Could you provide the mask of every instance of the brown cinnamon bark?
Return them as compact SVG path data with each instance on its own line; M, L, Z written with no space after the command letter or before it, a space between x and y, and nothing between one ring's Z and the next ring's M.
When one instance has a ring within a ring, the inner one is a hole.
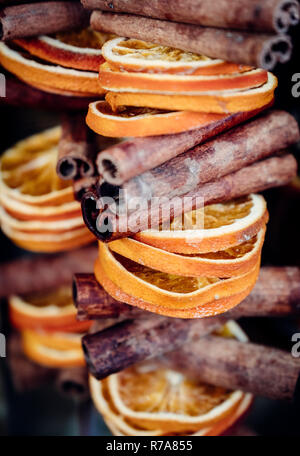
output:
M58 371L55 382L58 389L63 395L72 397L80 400L84 400L89 397L88 372L86 366L82 367L65 368Z
M169 355L170 362L186 374L213 385L220 386L233 390L238 389L258 395L275 399L292 399L294 395L297 381L300 373L300 359L292 357L291 353L280 350L251 343L245 343L232 339L218 337L211 335L203 338L199 341L184 345L177 351Z
M300 268L287 266L285 267L262 267L260 271L259 277L253 290L236 308L229 312L232 318L255 316L263 317L272 316L276 317L298 315L300 312Z
M183 132L178 134L154 136L150 137L129 139L117 145L110 147L99 153L96 163L98 168L99 174L103 176L104 180L113 185L120 185L132 178L154 168L175 157L233 127L250 119L268 107L251 111L232 114L225 117L221 116L218 120L206 126Z
M32 3L20 5L4 7L0 12L0 39L5 40L11 40L11 39L58 32L88 26L89 14L82 6L79 2L69 1L48 1L46 2Z
M299 128L296 119L287 112L272 110L244 124L235 127L202 144L197 146L157 167L142 174L124 183L121 187L128 201L137 197L148 199L167 196L170 198L183 195L208 182L216 180L255 162L273 155L277 151L283 149L297 142L300 138ZM99 190L101 196L112 196L112 192L107 190L102 183ZM124 155L121 159L125 160Z
M73 190L75 199L80 202L83 196L86 192L90 191L91 188L94 188L99 181L99 177L97 176L91 176L89 177L85 177L73 180Z
M94 11L91 15L91 25L93 29L127 37L134 38L199 54L203 54L210 57L272 70L277 63L285 63L291 58L292 46L290 38L285 35L276 35L246 32L204 27L160 20L127 14L115 14L99 11Z
M7 296L13 294L23 294L40 291L56 287L71 282L73 274L78 271L87 272L91 272L98 252L96 247L92 246L68 252L58 255L48 255L24 258L1 264L0 267L0 297Z
M131 318L136 315L149 315L148 312L144 312L140 310L112 298L98 283L93 274L83 273L76 273L73 277L73 297L74 303L77 308L77 316L78 320L95 319L101 318L102 319L123 317L124 319Z
M96 100L91 97L79 97L65 96L56 94L52 94L39 90L28 85L6 72L1 67L1 71L5 76L5 97L0 97L0 104L42 109L42 110L61 111L72 111L87 110L89 103Z
M143 16L171 21L181 22L206 26L235 29L285 33L291 25L296 25L299 20L299 5L296 0L257 0L253 1L245 0L224 0L213 2L210 0L171 0L165 1L157 0L136 2L135 0L82 0L82 4L89 9L98 9L111 12L120 13L130 13Z
M90 177L95 173L94 163L94 159L96 155L96 148L92 133L88 128L85 122L85 113L70 113L64 115L62 119L62 135L58 147L58 151L57 174L63 179L73 179L77 177Z
M297 172L297 164L295 159L291 154L284 156L271 158L252 164L219 179L200 186L194 190L187 193L182 197L177 197L152 205L150 209L141 209L129 215L123 215L118 218L108 209L102 211L97 208L97 196L93 193L86 193L82 199L82 209L85 222L89 229L101 240L106 242L123 237L127 237L151 227L153 228L180 215L208 204L222 202L252 193L259 192L269 188L285 185L295 177Z
M146 319L128 320L105 330L94 334L89 334L83 337L82 343L85 356L90 372L99 379L103 378L111 374L119 371L133 364L142 360L163 354L166 350L181 346L185 342L193 340L209 333L218 327L225 320L220 317L216 317L199 320L188 320L169 318L156 316L152 317L151 316Z
M292 316L300 314L300 269L297 267L262 267L256 284L250 295L245 298L237 307L225 314L229 318L274 316L272 317ZM149 312L128 305L115 300L98 284L93 274L81 274L74 274L73 282L74 302L77 308L77 316L79 320L104 319L109 318L114 319L122 317L124 319L143 318L149 317Z

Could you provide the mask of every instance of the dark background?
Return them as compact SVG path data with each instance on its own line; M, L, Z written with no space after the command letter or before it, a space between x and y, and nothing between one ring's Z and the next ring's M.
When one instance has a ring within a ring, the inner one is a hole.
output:
M5 360L0 358L0 434L21 435L108 435L108 432L100 417L89 402L83 404L60 396L53 388L49 387L20 394L14 390ZM300 219L299 215L300 189L281 188L265 191L270 217L265 244L263 251L262 264L283 265L300 265ZM296 404L273 401L258 397L246 421L249 426L260 435L300 435L300 407ZM3 105L0 98L1 133L0 153L17 141L60 122L60 114ZM253 341L291 350L291 337L294 332L300 332L300 321L284 319L243 319L241 323ZM291 92L293 84L291 80L293 73L300 73L300 26L293 30L294 49L293 58L290 63L276 67L274 73L279 77L279 87L276 92L276 108L288 110L295 116L300 124L300 97L294 98ZM27 253L15 246L0 232L0 261L6 261ZM0 301L0 331L7 336L9 331L5 301ZM299 163L300 145L293 150Z

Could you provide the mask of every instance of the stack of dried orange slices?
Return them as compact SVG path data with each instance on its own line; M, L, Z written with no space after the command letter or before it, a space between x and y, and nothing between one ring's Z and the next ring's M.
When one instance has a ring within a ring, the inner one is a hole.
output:
M135 436L191 435L205 436L224 434L250 407L252 400L252 395L237 391L231 391L192 380L182 373L167 367L161 362L155 360L136 365L100 381L90 376L90 390L95 406L102 415L107 425L114 435ZM230 320L219 334L224 337L234 337L243 342L247 342L247 337L238 325Z
M27 295L22 297L14 295L9 298L9 308L11 324L21 332L22 340L24 352L30 359L42 365L49 367L73 367L80 366L85 364L81 343L82 334L89 329L91 324L89 321L79 322L76 319L76 310L73 304L71 287L65 286L51 291Z
M256 281L259 271L261 253L268 215L264 198L257 193L225 203L209 205L204 208L185 214L183 224L181 217L174 220L168 230L161 228L144 231L135 235L133 239L127 238L114 241L107 244L99 242L99 256L95 265L95 276L107 292L116 299L152 312L163 315L182 318L199 318L223 313L240 303L250 292Z
M111 36L87 29L78 31L59 33L52 36L42 36L31 38L18 39L7 43L0 43L0 62L2 66L28 84L45 91L64 95L84 97L104 94L97 81L99 64L104 62L101 50L102 44Z
M56 175L57 147L61 132L60 127L55 127L21 141L9 149L2 155L0 163L0 222L1 228L6 235L18 245L28 250L46 252L56 252L78 247L91 242L94 238L85 226L82 218L80 205L74 198L71 182L62 180Z
M277 78L267 71L211 58L171 48L156 45L138 40L119 37L107 41L102 48L102 54L106 62L100 65L99 80L101 89L108 92L106 96L106 102L90 104L87 120L88 125L97 133L110 136L141 136L176 133L204 125L217 119L225 114L262 108L272 102L277 84Z

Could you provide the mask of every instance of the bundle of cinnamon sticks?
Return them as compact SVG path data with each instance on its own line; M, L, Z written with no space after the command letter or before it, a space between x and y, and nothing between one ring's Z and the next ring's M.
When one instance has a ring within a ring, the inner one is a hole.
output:
M299 5L297 1L277 0L257 0L250 3L246 0L230 0L219 2L211 2L207 0L190 0L186 2L171 1L167 3L156 1L150 3L142 0L137 4L132 0L115 0L111 1L101 0L81 0L84 7L93 11L91 17L91 26L98 30L147 41L225 60L270 69L274 68L277 62L283 63L289 60L292 48L290 39L286 34L291 26L296 25L299 21Z
M241 389L255 394L278 399L292 399L296 390L296 385L300 372L300 360L283 351L249 343L245 344L232 340L227 341L208 335L224 324L227 319L245 317L298 316L300 311L300 269L295 267L263 267L258 281L253 291L237 308L220 316L197 320L186 320L157 316L118 302L108 296L91 274L76 274L74 280L74 298L78 313L78 318L115 319L116 325L83 337L83 345L88 366L93 375L101 379L143 360L164 355L164 361L205 382L232 389Z
M129 236L150 227L158 227L170 213L163 210L165 205L172 208L172 218L181 215L183 205L181 200L185 197L188 202L184 207L186 212L197 209L197 201L206 205L216 202L222 202L251 193L288 183L296 174L296 163L293 157L288 153L287 148L299 140L299 129L295 120L288 113L280 111L269 111L252 120L243 123L258 112L250 112L231 115L214 125L177 134L129 139L100 153L97 158L98 171L102 175L92 191L86 193L82 200L83 216L88 227L102 242ZM154 206L138 209L122 218L122 210L119 217L102 203L102 199L111 198L119 208L128 207L128 202L138 196L145 200L156 199ZM127 199L119 201L120 189ZM170 198L166 204L164 197ZM206 140L216 135L214 139Z

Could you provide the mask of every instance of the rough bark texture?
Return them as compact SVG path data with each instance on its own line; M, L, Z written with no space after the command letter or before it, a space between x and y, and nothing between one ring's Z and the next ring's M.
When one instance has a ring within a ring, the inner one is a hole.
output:
M152 317L150 316L146 319L129 320L94 334L89 334L83 337L82 342L86 360L90 371L96 378L100 379L119 371L135 363L152 357L159 356L167 350L175 349L183 344L205 335L217 328L223 321L222 317L217 317L200 320L194 320L170 319L156 316Z
M40 291L56 287L63 284L71 283L73 274L79 271L86 272L91 272L98 252L96 247L92 246L81 249L67 252L58 255L53 255L35 256L16 260L6 263L0 264L0 297L7 296L13 294L22 294Z
M9 40L17 38L53 33L72 29L87 26L89 18L89 14L82 6L79 2L69 1L48 1L36 3L4 7L0 12L0 39L5 40Z
M245 167L219 179L200 186L194 190L187 193L182 197L170 198L167 202L163 201L154 205L152 204L150 209L146 208L138 210L132 214L122 215L118 218L109 209L100 211L97 207L97 196L93 193L86 193L82 200L82 209L85 222L89 229L101 240L107 242L116 239L129 236L149 228L156 228L162 223L180 215L208 204L222 202L252 193L259 192L269 188L285 185L295 177L297 172L297 162L291 154L285 156L269 158Z
M259 277L253 290L247 298L230 313L235 318L253 316L287 316L298 315L300 312L300 269L297 267L287 267L262 267L260 271Z
M288 113L283 111L270 111L261 116L220 135L204 144L198 145L184 153L164 163L160 166L146 172L124 183L121 188L129 201L137 196L148 200L152 198L167 196L171 198L184 195L205 183L217 180L224 176L236 171L257 161L269 157L279 150L284 149L300 140L299 128L296 119ZM100 195L105 197L104 183L100 187Z
M299 18L299 5L296 0L219 0L215 2L208 0L153 0L150 2L146 1L124 0L82 0L82 4L89 9L98 9L118 13L130 13L164 20L196 24L204 26L267 32L278 32L282 33L287 32L290 26L298 24Z
M259 277L254 288L250 294L245 300L232 310L226 313L226 317L235 318L245 317L282 316L291 316L300 314L300 269L297 267L265 267L261 267ZM93 274L75 274L73 283L74 295L74 302L77 308L79 320L115 318L121 317L125 319L150 316L148 312L117 301L108 294L98 283Z
M73 293L74 303L77 308L77 316L79 320L103 318L103 319L112 318L117 318L121 316L128 318L132 317L137 314L143 315L147 314L139 309L137 310L133 307L115 300L98 284L93 274L76 273L73 278Z
M258 114L262 109L257 110L233 114L224 117L220 115L220 119L206 126L183 132L178 134L154 136L129 139L117 145L111 147L99 153L96 164L97 163L99 174L103 176L104 180L113 185L120 185L132 178L156 167L217 135L245 121Z
M70 113L68 114L64 114L62 120L62 135L58 147L58 151L57 174L63 179L73 179L76 177L90 177L95 173L94 162L96 154L96 146L93 140L93 136L85 123L85 113Z
M278 62L285 63L290 59L292 50L291 40L288 36L245 32L222 29L212 28L154 19L127 14L115 14L93 10L91 17L91 24L93 29L127 37L134 38L199 54L203 54L210 57L272 70Z
M297 381L300 371L300 359L292 357L290 353L280 350L255 344L239 342L233 339L222 338L215 336L207 336L198 341L183 346L177 351L169 355L169 358L175 366L187 374L205 382L230 389L238 389L258 395L276 399L292 399L294 395Z

